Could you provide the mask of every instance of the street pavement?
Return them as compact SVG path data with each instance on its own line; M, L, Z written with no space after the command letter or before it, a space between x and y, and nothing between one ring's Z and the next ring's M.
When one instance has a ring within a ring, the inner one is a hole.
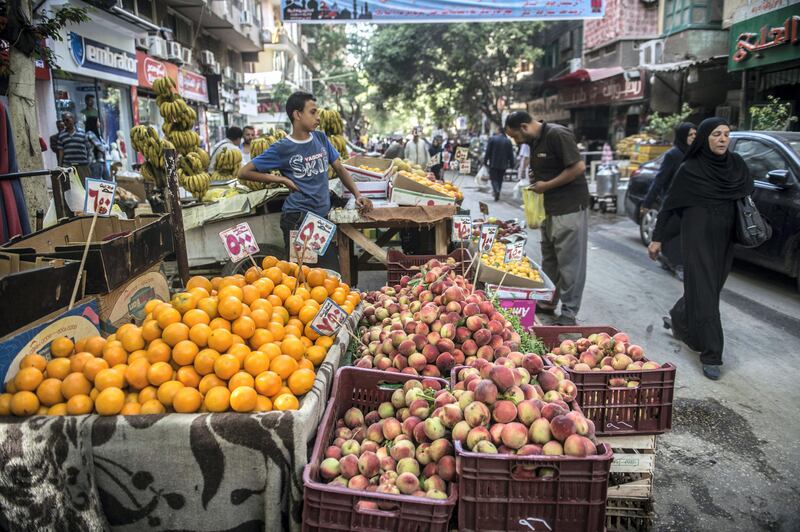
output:
M662 318L682 293L682 283L650 259L639 239L637 226L622 215L591 213L587 281L578 321L580 325L611 325L628 333L635 342L645 347L646 356L660 362L673 362L677 367L672 431L658 437L654 489L656 531L713 531L800 530L800 443L800 421L798 417L800 348L800 298L794 280L762 268L737 262L722 294L721 313L726 342L722 379L714 383L702 375L698 354L676 340L662 326ZM464 207L478 216L478 200L489 204L491 217L525 219L519 201L512 198L513 183L506 183L500 202L493 201L487 189L478 190L472 177L456 179L465 194ZM540 263L539 230L528 229L527 254ZM361 288L373 289L385 284L385 277L364 276Z

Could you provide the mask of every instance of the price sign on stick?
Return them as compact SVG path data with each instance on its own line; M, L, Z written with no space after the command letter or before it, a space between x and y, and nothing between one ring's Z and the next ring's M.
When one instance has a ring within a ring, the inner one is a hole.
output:
M461 242L469 240L472 232L472 221L470 216L466 215L454 215L453 220L452 241Z
M116 184L112 182L96 179L86 178L86 192L84 204L84 212L87 214L97 214L98 216L109 217L114 201L116 188Z
M328 297L321 305L317 314L309 324L312 329L319 334L325 336L332 336L341 328L348 316L344 309Z
M504 258L504 263L515 262L522 260L524 254L524 250L525 240L519 240L517 241L506 245L506 248Z
M464 147L457 147L455 157L457 161L463 161L467 159L468 157L468 149Z
M247 257L255 254L259 252L259 247L248 223L244 222L234 227L225 230L219 233L225 248L233 262L238 262Z
M441 153L438 153L431 157L429 164L429 167L434 166L435 166L441 163Z
M308 212L299 228L298 233L294 241L302 248L312 251L318 255L324 255L334 236L336 229L336 225L328 220Z
M482 214L486 216L490 215L489 214L489 208L487 204L483 202L479 202L479 209Z
M491 250L499 227L495 225L486 224L482 226L480 236L479 249L481 253L487 253Z
M290 230L289 236L289 240L292 244L290 252L290 262L299 263L300 257L303 253L303 246L297 243L297 238L298 230ZM318 264L318 255L309 249L306 249L303 259L303 264Z

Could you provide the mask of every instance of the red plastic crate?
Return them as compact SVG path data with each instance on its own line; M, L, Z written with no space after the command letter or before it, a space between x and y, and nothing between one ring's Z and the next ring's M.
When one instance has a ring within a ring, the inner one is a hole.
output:
M416 377L411 375L351 367L344 367L337 372L333 385L333 392L317 434L311 457L303 472L304 500L302 531L334 530L338 531L365 530L404 532L431 531L446 531L458 498L458 491L455 483L451 483L447 500L435 500L404 495L381 494L325 484L319 477L319 465L324 455L324 449L332 443L336 420L352 407L357 407L365 413L378 407L382 402L389 401L395 389L384 385L403 383ZM371 509L362 507L360 502L374 502L387 509ZM448 382L443 379L436 379L446 388Z
M645 434L659 434L671 430L672 414L676 367L673 363L664 363L660 369L638 371L584 372L562 367L576 386L578 391L576 399L586 417L594 421L597 435L602 436ZM548 347L555 347L564 339L604 332L613 336L619 330L606 326L577 326L573 327L543 326L533 326L533 333L540 337ZM638 380L640 384L637 388L611 387L609 383L611 379L617 377Z
M392 286L399 284L401 278L406 275L411 277L419 272L419 268L412 268L412 266L420 267L432 259L436 259L444 263L448 258L452 258L456 261L455 268L455 273L463 275L472 260L472 256L466 248L457 248L448 255L406 255L400 251L395 249L391 249L387 251L387 285Z

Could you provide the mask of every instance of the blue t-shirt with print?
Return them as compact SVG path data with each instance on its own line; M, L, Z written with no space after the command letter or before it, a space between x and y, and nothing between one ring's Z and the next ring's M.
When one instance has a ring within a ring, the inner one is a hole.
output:
M270 146L266 151L251 160L257 171L264 173L273 170L278 170L296 184L299 190L290 194L282 207L284 212L312 212L323 217L327 215L330 209L330 199L328 183L328 166L339 158L338 152L322 132L314 131L308 140L300 141L287 137Z

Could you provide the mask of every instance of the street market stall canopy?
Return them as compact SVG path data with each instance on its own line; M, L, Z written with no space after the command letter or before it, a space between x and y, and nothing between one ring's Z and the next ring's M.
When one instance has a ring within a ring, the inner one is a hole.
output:
M624 68L617 66L612 67L598 68L581 68L564 75L552 78L545 83L545 85L556 86L572 85L587 82L594 82L610 78L624 73Z

